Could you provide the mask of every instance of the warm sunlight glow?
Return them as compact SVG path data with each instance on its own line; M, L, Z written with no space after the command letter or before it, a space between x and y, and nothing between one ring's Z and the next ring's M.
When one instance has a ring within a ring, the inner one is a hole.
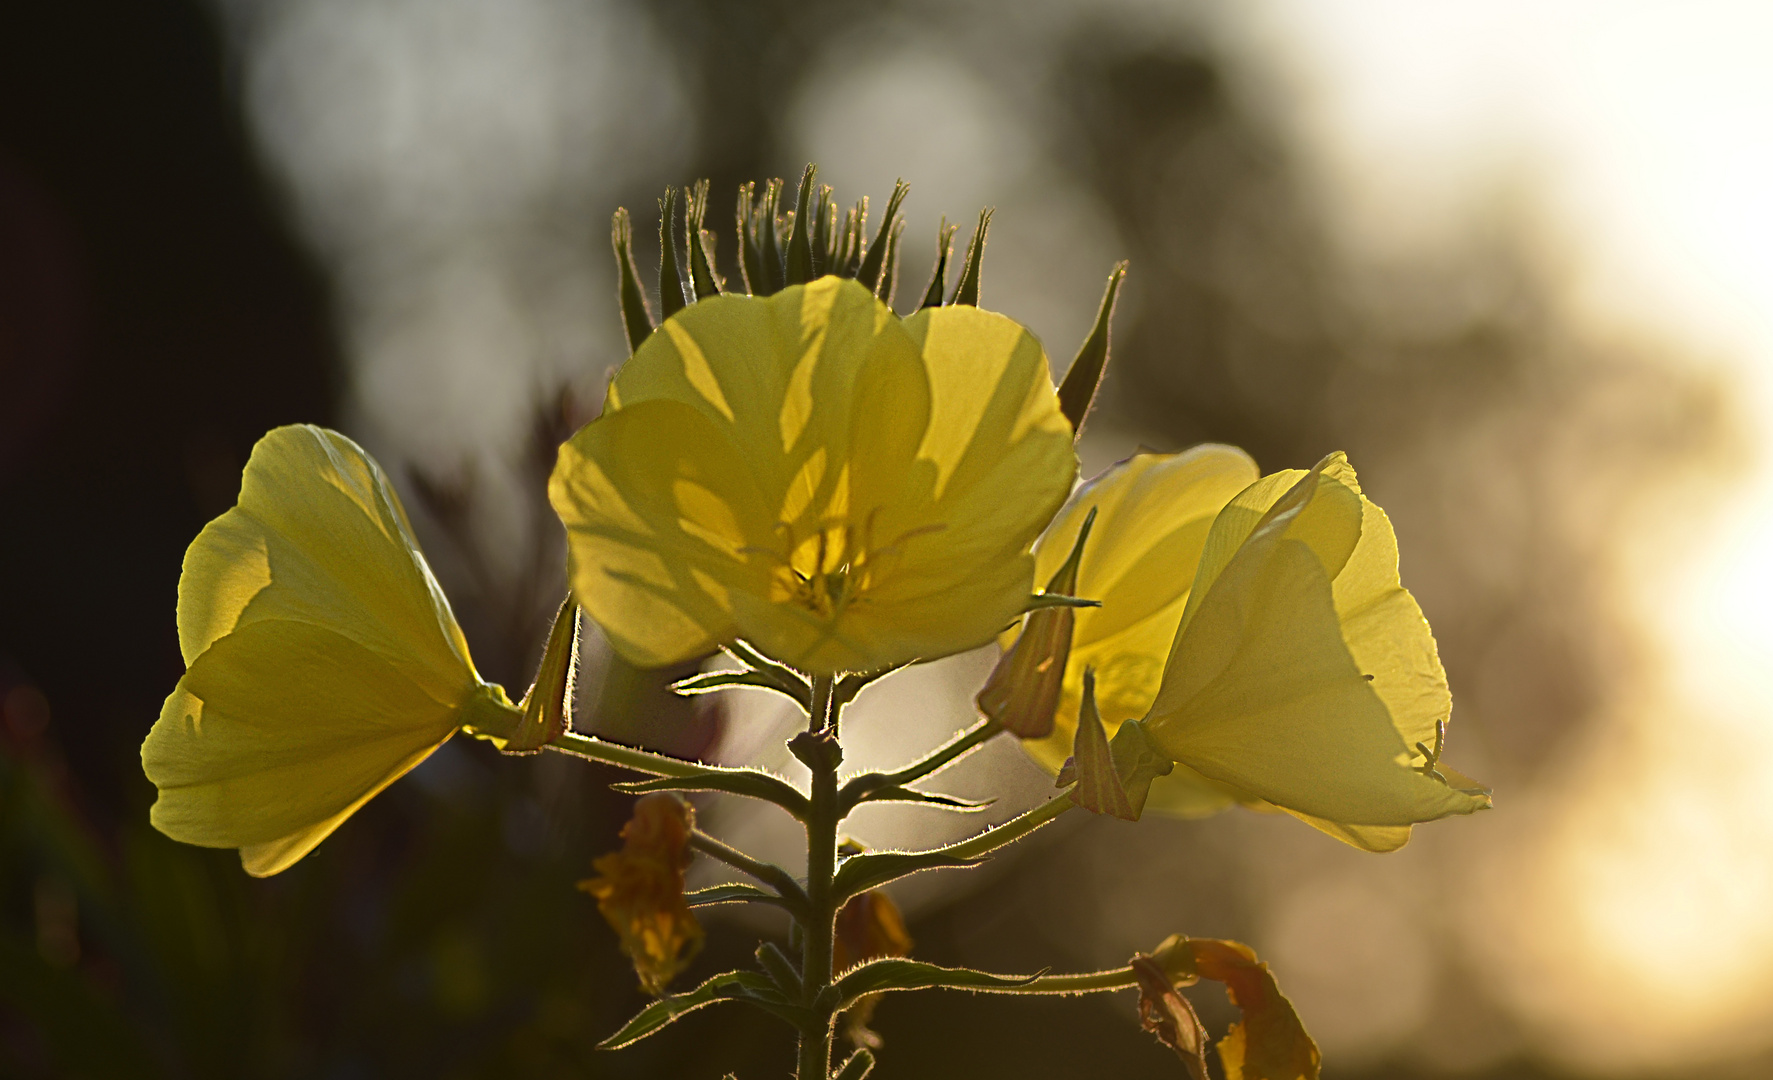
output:
M1600 335L1658 334L1722 362L1746 436L1725 489L1703 483L1652 509L1641 539L1621 553L1616 603L1640 624L1640 653L1624 666L1630 710L1612 720L1593 761L1570 775L1561 794L1513 821L1519 842L1490 861L1491 898L1472 928L1548 1051L1594 1067L1689 1060L1773 1041L1773 706L1765 687L1773 663L1773 461L1764 426L1773 413L1773 191L1773 71L1763 62L1773 11L1755 3L1359 3L1275 0L1253 24L1263 45L1290 59L1307 104L1297 116L1361 244L1379 253L1435 242L1448 217L1523 198L1532 220L1559 223L1541 241ZM1521 948L1503 957L1502 938Z

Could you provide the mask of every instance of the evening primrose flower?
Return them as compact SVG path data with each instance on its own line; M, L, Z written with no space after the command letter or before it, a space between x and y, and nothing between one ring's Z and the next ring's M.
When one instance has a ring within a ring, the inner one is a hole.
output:
M245 469L238 504L205 527L185 554L176 617L186 670L142 746L143 770L160 791L150 821L173 839L205 846L239 848L246 871L258 877L278 873L305 855L369 799L424 759L464 724L509 731L521 716L500 688L480 681L450 607L417 546L401 503L377 464L345 436L311 425L273 429L257 443Z
M615 377L603 415L562 446L549 495L568 530L573 593L626 659L653 667L702 655L739 638L768 655L812 674L874 670L960 651L988 641L1027 606L1035 573L1029 546L1066 496L1076 472L1070 426L1060 411L1043 351L1029 331L1003 316L963 305L929 308L902 320L857 282L828 277L763 298L717 295L687 307L650 335Z
M1136 457L1077 493L1042 543L1063 552L1089 506L1100 505L1099 546L1083 558L1078 594L1104 599L1099 611L1080 612L1062 706L1065 733L1074 732L1083 670L1096 667L1102 713L1111 724L1141 716L1146 740L1178 768L1152 785L1155 804L1193 814L1210 813L1235 801L1272 804L1353 845L1376 851L1394 850L1408 840L1410 824L1487 807L1488 795L1438 760L1451 700L1431 633L1415 601L1398 581L1396 540L1386 515L1362 495L1354 471L1341 454L1332 454L1312 470L1279 472L1235 491L1255 473L1246 456L1227 447L1201 447L1184 455ZM1163 527L1130 527L1141 506L1166 507ZM1060 750L1057 735L1030 750L1050 764Z

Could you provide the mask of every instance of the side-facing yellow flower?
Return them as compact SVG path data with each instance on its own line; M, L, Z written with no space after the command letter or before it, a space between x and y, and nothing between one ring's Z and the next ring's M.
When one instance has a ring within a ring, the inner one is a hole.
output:
M1385 514L1362 495L1355 473L1341 454L1332 454L1312 470L1280 472L1234 490L1255 474L1246 457L1228 448L1202 447L1183 455L1133 458L1078 493L1042 542L1041 561L1058 560L1091 505L1103 508L1080 571L1079 594L1104 600L1101 610L1080 614L1062 709L1065 733L1074 732L1084 667L1096 667L1103 718L1114 724L1140 715L1150 743L1179 766L1151 789L1158 806L1207 814L1234 801L1270 803L1349 843L1372 851L1393 850L1407 841L1411 824L1488 807L1488 795L1437 760L1452 701L1428 623L1398 578L1396 537ZM1130 527L1140 506L1169 508L1155 526ZM1030 750L1050 764L1062 748L1059 734Z
M204 846L240 848L244 868L256 877L279 873L311 850L362 804L428 756L465 723L509 728L519 715L500 688L480 681L452 612L416 543L401 504L380 468L353 441L312 425L273 429L257 443L244 472L238 504L205 527L187 551L179 583L177 617L180 645L187 668L142 746L143 769L160 791L150 821L174 839Z
M562 446L549 497L568 529L573 592L627 660L647 667L693 658L735 638L808 672L871 671L988 642L1026 606L1033 580L1032 542L1064 499L1076 473L1070 426L1060 411L1042 348L1027 330L1005 317L967 306L932 307L902 320L858 283L831 277L761 298L726 295L703 300L670 318L646 340L614 379L604 413Z

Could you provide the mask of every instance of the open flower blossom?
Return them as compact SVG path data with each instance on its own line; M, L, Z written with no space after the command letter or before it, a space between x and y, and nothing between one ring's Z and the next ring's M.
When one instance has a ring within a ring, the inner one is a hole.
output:
M635 803L631 818L621 829L622 849L596 858L593 865L600 876L579 882L579 888L593 896L605 920L615 930L647 994L661 995L672 978L688 965L703 943L705 933L688 907L685 892L685 871L694 857L689 843L694 824L693 808L674 794L659 792L643 796Z
M400 502L377 463L343 435L309 425L275 428L258 442L245 469L238 504L204 528L185 554L176 613L180 646L187 668L142 746L143 769L160 791L150 821L172 838L209 847L239 847L246 871L260 877L279 872L306 854L365 802L428 756L465 723L509 728L519 716L500 688L479 680L454 616L416 543Z
M1037 760L1057 770L1075 733L1084 669L1096 669L1098 704L1108 726L1141 717L1149 743L1178 766L1151 787L1152 806L1198 816L1238 802L1274 805L1355 846L1382 852L1402 846L1413 823L1488 807L1488 794L1438 761L1451 699L1427 621L1398 578L1396 539L1384 513L1362 495L1354 471L1341 454L1332 454L1311 471L1287 470L1255 481L1255 466L1239 450L1208 445L1177 455L1137 455L1080 489L1057 517L1039 549L1039 570L1060 564L1091 507L1100 515L1079 569L1078 594L1104 601L1100 609L1079 611L1056 730L1050 738L1026 744Z
M1025 328L1002 316L964 305L927 308L903 320L855 281L828 277L763 298L716 295L675 314L649 336L614 379L603 414L562 447L549 494L568 531L573 593L626 659L653 667L704 655L725 642L743 638L767 655L811 673L881 670L913 659L946 655L987 642L1026 607L1035 575L1030 545L1068 494L1076 469L1070 426L1061 412L1040 344Z

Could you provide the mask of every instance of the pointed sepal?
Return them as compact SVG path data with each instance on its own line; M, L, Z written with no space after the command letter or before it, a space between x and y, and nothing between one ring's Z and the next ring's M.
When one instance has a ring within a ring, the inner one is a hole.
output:
M576 675L579 635L578 605L569 596L561 606L553 623L535 681L522 702L523 718L515 733L506 740L500 750L512 754L535 753L570 728Z
M1128 264L1123 261L1115 265L1110 274L1094 326L1064 376L1059 389L1061 411L1071 423L1075 433L1081 434L1082 427L1102 381L1109 355L1111 322L1116 301Z
M979 306L983 254L986 242L986 236L995 208L986 207L981 212L978 224L969 246L962 274L949 304Z
M634 353L656 326L633 259L631 222L627 209L619 208L612 217L612 245L618 265L619 285L618 297L630 353Z

